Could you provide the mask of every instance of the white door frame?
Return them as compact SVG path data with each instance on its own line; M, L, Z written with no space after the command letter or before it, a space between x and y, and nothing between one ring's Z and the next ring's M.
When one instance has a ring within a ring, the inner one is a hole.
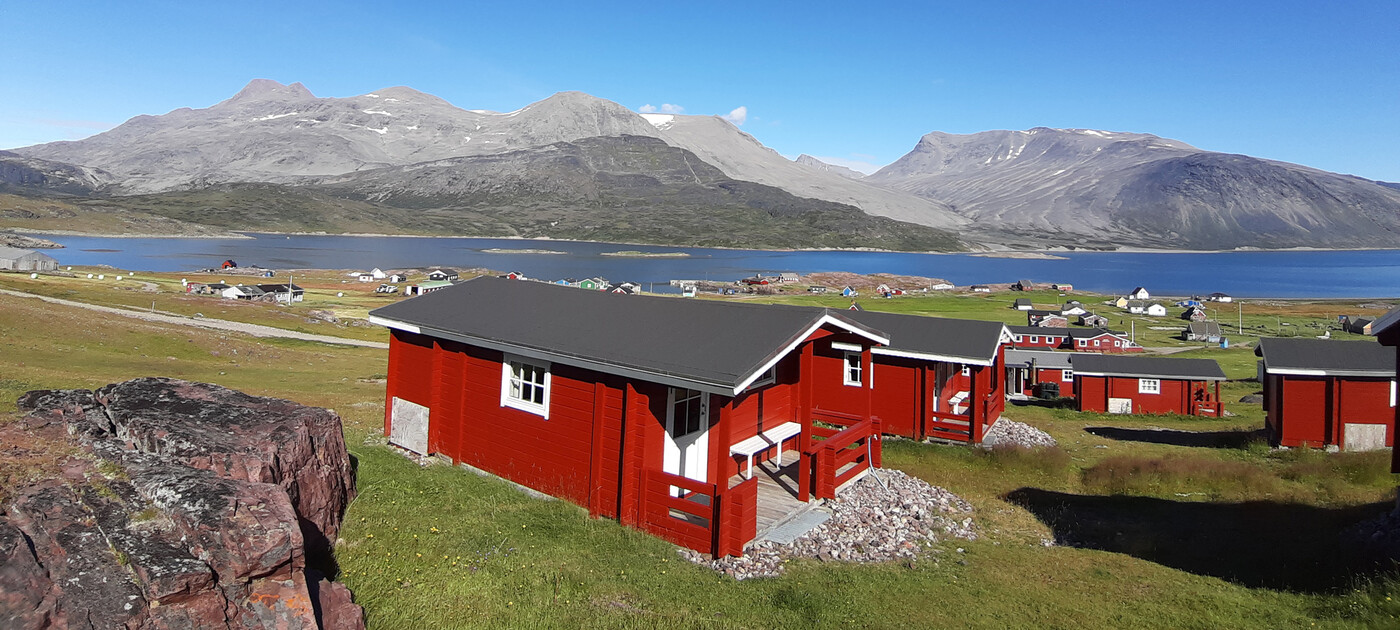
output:
M666 429L663 460L663 471L669 473L703 482L708 481L708 456L709 408L710 394L669 387L667 401ZM677 395L681 392L688 392L698 395L700 420L699 429L688 434L676 437L676 411Z

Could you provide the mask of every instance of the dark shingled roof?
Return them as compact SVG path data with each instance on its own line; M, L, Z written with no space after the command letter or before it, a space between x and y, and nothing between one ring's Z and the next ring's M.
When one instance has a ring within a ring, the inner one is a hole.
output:
M869 327L890 334L889 350L960 359L989 362L995 359L1004 325L998 322L933 317L864 311L843 313L849 317Z
M1058 352L1046 350L1037 351L1029 350L1007 349L1005 353L1005 363L1007 367L1029 367L1033 359L1038 369L1070 369L1072 358L1085 353Z
M1212 359L1178 358L1166 357L1162 358L1135 356L1088 354L1074 357L1072 363L1075 375L1137 377L1188 380L1227 380L1218 363Z
M1396 351L1373 341L1339 341L1310 338L1262 338L1255 352L1256 356L1262 356L1266 371L1273 373L1303 373L1332 376L1366 376L1395 378Z
M1372 326L1372 334L1378 336L1391 327L1398 321L1400 321L1400 306L1389 311L1374 322Z
M695 388L716 391L733 390L783 352L826 317L838 325L883 340L889 336L849 319L843 311L806 307L762 305L720 301L622 295L535 282L482 277L371 311L370 316L419 327L424 334L606 371L643 373L685 382Z

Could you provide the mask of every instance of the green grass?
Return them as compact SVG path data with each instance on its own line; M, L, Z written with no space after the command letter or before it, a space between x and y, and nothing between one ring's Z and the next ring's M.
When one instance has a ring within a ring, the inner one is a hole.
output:
M937 545L923 561L864 566L796 560L780 578L737 582L681 560L673 546L562 502L530 499L500 482L447 466L420 466L370 439L382 427L385 352L302 342L258 340L216 332L152 324L0 295L0 404L9 405L26 389L95 386L139 376L164 375L198 380L336 409L345 420L347 440L358 461L359 497L350 507L336 554L341 578L353 589L373 628L558 627L650 628L707 627L1368 628L1395 627L1400 584L1366 565L1332 560L1339 529L1382 512L1393 499L1397 478L1385 471L1383 455L1270 450L1244 436L1263 425L1259 406L1233 402L1256 385L1234 382L1224 389L1235 417L1218 419L1080 414L1065 408L1009 405L1005 415L1051 432L1061 447L1043 451L974 449L886 440L884 463L949 489L973 504L981 540ZM57 472L64 444L5 443L0 462L0 490ZM1179 445L1166 429L1220 442L1215 447ZM971 317L979 302L945 297ZM937 306L934 302L888 300L901 307ZM1076 542L1084 547L1041 545L1045 538Z

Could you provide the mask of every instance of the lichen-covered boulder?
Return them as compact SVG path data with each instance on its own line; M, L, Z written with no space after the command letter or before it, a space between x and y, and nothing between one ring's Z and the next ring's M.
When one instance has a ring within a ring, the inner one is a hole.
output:
M23 421L0 429L69 437L81 452L63 463L61 478L44 480L12 493L0 518L0 628L363 628L363 614L343 585L326 580L307 555L328 555L346 506L354 494L354 480L337 415L283 400L255 397L217 386L166 379L139 379L90 390L32 391L19 400Z

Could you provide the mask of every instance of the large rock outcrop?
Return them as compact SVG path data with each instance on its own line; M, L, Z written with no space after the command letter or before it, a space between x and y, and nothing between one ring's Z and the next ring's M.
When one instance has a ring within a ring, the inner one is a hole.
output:
M21 423L1 428L54 440L70 439L77 448L63 464L61 475L13 491L0 518L0 628L363 628L362 612L343 585L324 579L322 571L334 572L331 551L346 506L354 495L353 471L336 414L283 400L251 396L221 387L169 379L145 378L88 390L34 391L20 397Z

